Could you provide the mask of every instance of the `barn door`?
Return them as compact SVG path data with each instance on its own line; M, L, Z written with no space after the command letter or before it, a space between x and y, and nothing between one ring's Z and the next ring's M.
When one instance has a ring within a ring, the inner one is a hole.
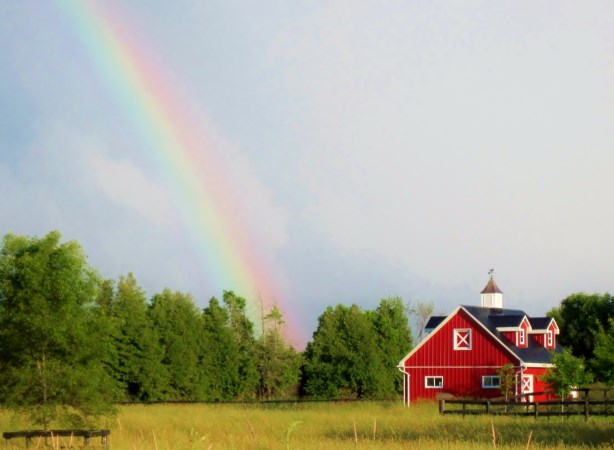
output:
M522 394L525 394L534 392L533 387L533 379L534 381L533 375L529 374L530 375L524 374L522 376ZM533 396L531 395L523 397L523 400L528 402L532 402L533 400Z

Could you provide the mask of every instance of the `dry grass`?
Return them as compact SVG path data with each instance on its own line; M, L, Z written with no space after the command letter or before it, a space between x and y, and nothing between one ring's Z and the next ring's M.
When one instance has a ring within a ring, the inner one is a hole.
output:
M614 448L614 421L610 418L596 418L586 422L581 418L532 418L440 416L434 403L418 404L406 409L399 403L360 403L344 404L310 403L268 406L246 405L137 405L121 407L118 417L109 425L111 429L110 443L113 450L262 449L405 449L409 448L430 449L523 449ZM0 424L2 430L25 429L23 424L10 423L8 413L1 413ZM9 445L4 448L24 448L19 447Z

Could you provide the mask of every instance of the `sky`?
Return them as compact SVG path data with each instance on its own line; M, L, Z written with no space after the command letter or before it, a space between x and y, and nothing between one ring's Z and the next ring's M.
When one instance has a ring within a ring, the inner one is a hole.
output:
M131 271L149 296L167 288L191 293L199 307L230 289L246 297L252 309L259 300L281 307L296 346L308 342L325 307L340 303L374 310L382 298L400 295L405 302L433 302L437 312L449 313L459 304L478 305L491 268L504 295L504 305L541 316L572 292L613 292L614 154L613 123L614 7L610 1L310 1L164 1L86 2L103 23L110 16L118 25L117 46L137 46L148 64L142 79L127 83L127 74L87 43L100 37L69 0L48 2L0 2L0 232L39 236L58 229L65 240L77 240L101 276L115 280ZM173 146L161 151L159 124L147 119L148 107L132 108L141 81L156 78L178 102L173 110L158 102L159 113L170 122L186 117L194 129L196 159L217 175L189 184L190 175L202 175L198 164L178 166ZM252 281L255 291L242 292L240 278L224 257L251 258L243 277ZM225 235L208 228L220 215Z

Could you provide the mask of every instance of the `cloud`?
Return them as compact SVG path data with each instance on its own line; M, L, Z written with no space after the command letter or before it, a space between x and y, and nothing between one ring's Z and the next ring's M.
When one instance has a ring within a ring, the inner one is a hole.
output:
M162 227L167 226L172 222L172 212L171 201L165 188L147 176L134 161L110 159L97 152L85 152L83 157L88 167L84 167L86 173L90 174L101 194L114 204L123 206L138 213L154 226Z

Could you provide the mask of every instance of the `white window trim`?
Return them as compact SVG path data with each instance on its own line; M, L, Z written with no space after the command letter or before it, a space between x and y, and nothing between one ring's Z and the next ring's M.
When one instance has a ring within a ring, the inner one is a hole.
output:
M425 376L424 380L425 384L425 388L430 389L442 389L443 387L443 376ZM429 386L428 384L428 380L430 379L434 380L434 386ZM440 385L437 385L437 380L440 380Z
M454 339L453 344L454 350L472 350L472 329L468 328L462 329L454 329L453 338ZM466 337L462 338L460 335L461 332L466 333Z
M484 375L486 376L482 376L482 388L487 389L499 389L501 386L500 381L500 377L497 375ZM488 379L492 381L490 385L486 385L485 381ZM497 385L493 384L493 379L497 379L498 383Z
M554 340L553 337L554 334L552 330L548 330L546 336L546 341L547 347L553 347Z
M526 334L525 329L521 327L519 330L518 334L519 338L518 341L519 341L518 345L520 346L524 346L526 342Z

